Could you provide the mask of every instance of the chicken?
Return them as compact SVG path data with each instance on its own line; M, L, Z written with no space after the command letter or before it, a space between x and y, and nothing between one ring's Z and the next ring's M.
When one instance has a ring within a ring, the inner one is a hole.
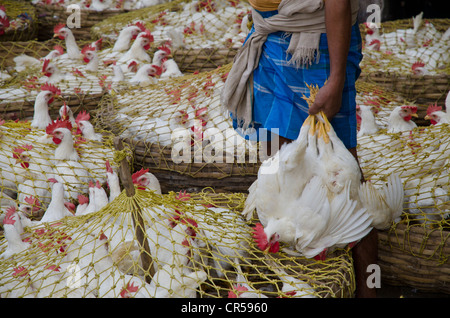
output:
M72 60L79 60L81 56L79 48L77 44L74 36L71 30L62 23L60 23L54 26L54 37L58 37L62 40L65 40L67 55L61 55L61 58L68 58Z
M112 49L113 52L120 52L127 51L130 47L131 40L136 38L139 33L146 30L142 23L138 22L136 23L128 26L122 29L119 34L117 40L116 40ZM113 56L110 56L105 59L112 57Z
M438 106L435 104L436 105L432 105L428 106L427 110L427 114L424 118L425 120L429 120L432 125L450 124L450 113L447 112L442 110L442 107ZM448 107L445 108L448 109Z
M3 221L4 234L8 244L5 251L0 254L0 259L7 259L12 257L16 254L21 253L25 251L29 248L30 244L22 241L21 234L16 227L20 224L20 218L16 211L14 207L8 209Z
M60 118L63 120L69 121L73 127L76 123L73 113L72 109L64 102L59 111Z
M98 211L105 207L105 206L109 204L109 199L106 192L100 184L101 183L97 180L95 184L94 190L95 204L95 211Z
M14 266L12 265L5 270L3 274L0 278L0 298L35 298L36 294L35 290L29 285L30 277L28 269L24 266Z
M162 65L163 61L171 56L171 51L169 47L167 46L160 46L154 54L152 60L152 64L162 67Z
M98 70L99 62L99 58L96 49L93 45L87 45L81 50L81 54L85 63L87 63L85 70L91 72L97 72Z
M359 131L358 132L357 137L361 137L367 135L371 135L377 133L380 129L375 120L375 118L372 107L364 105L357 105L357 117L360 123Z
M50 118L48 107L52 102L54 98L61 95L61 91L54 85L46 83L41 86L41 90L38 94L35 101L34 108L33 118L31 122L31 127L39 129L45 129L52 121L51 116Z
M75 215L77 216L82 215L88 206L89 204L89 198L81 194L79 195L78 196L78 204L75 211Z
M381 189L376 189L374 185L370 181L360 184L359 194L360 200L367 209L372 218L372 225L378 229L386 229L390 227L394 221L396 224L400 219L401 213L403 212L404 190L402 182L399 176L395 174L389 175L387 184L383 185Z
M150 46L154 39L151 33L147 29L147 31L139 33L136 39L133 43L130 48L118 61L122 63L126 63L133 59L137 60L141 62L150 63L151 59L149 55L146 51L151 48Z
M158 82L158 80L156 76L161 73L160 69L158 66L151 64L146 64L141 66L134 76L129 80L130 84L139 86L144 87Z
M237 271L237 273L233 287L228 293L228 298L269 298L260 292L261 291L256 290L250 286L242 271L241 267L240 267L238 259L235 259L235 263L234 265Z
M334 248L357 242L367 234L376 225L366 207L360 199L359 192L361 181L361 172L357 161L345 147L324 115L320 113L306 119L296 140L283 146L275 155L263 162L258 172L258 178L250 187L243 214L250 218L255 209L261 224L255 228L254 236L259 248L266 251L277 252L279 242L283 242L295 248L297 254L310 258L322 259ZM311 87L310 97L304 97L310 105L318 89Z
M448 191L443 188L434 186L430 186L426 187L421 187L413 192L405 201L405 211L420 223L428 225L436 223L437 221L441 221L447 218L450 214L450 196Z
M183 74L180 70L176 61L172 58L163 61L162 66L162 71L161 78L169 78L182 76Z
M75 122L77 126L77 134L81 134L86 140L91 140L99 142L102 142L103 138L102 134L95 132L95 130L93 126L90 122L90 114L84 110L80 112L79 112L75 120Z
M90 9L95 11L100 12L111 9L113 6L114 1L112 0L91 0L91 4L89 8Z
M418 117L417 112L417 107L415 106L403 105L405 106L398 106L394 108L389 116L387 132L390 133L396 133L400 132L409 131L417 127L417 125L413 120L412 122L412 117Z
M51 136L54 143L58 145L54 153L54 157L55 165L53 171L55 179L64 185L65 194L67 198L77 199L78 195L86 192L90 178L90 175L86 168L80 163L81 158L74 147L72 133L72 127L69 121L55 120L46 129L47 135Z
M62 183L58 182L54 182L52 189L52 194L51 201L42 218L40 222L44 223L45 222L53 222L58 221L67 216L73 216L73 214L68 210L64 204L64 187Z
M41 67L43 60L52 60L64 54L64 50L61 46L57 45L53 47L53 49L47 55L40 59L35 58L24 54L16 56L13 60L15 63L15 69L17 72L21 72L25 70L28 70L33 67L41 68Z
M172 264L170 265L166 265L156 272L152 279L149 287L150 291L149 292L152 297L159 298L178 298L182 297L189 298L196 298L196 290L207 278L207 274L202 270L192 271L186 273L187 269L177 264Z
M143 169L142 167L142 169L132 174L132 182L136 185L138 189L143 190L149 190L153 191L157 194L161 194L161 189L159 181L156 177L156 176L149 172L149 169Z
M120 184L119 178L117 174L112 168L109 162L109 160L106 160L105 165L106 166L107 182L109 189L110 189L109 202L110 203L121 193Z

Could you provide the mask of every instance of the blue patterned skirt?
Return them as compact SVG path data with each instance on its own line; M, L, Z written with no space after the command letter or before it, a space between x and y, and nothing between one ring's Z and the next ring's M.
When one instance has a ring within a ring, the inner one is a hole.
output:
M286 52L291 37L280 31L269 35L263 47L259 63L253 74L253 85L254 91L252 127L256 129L256 133L249 135L244 135L237 127L236 119L233 122L234 128L247 139L260 140L270 140L270 132L292 140L297 138L301 127L308 114L308 106L302 95L309 96L309 91L304 83L316 84L321 88L330 74L330 61L326 33L321 34L319 48L320 58L318 63L314 63L306 68L297 68L293 65L287 65L289 58ZM357 141L356 114L356 94L355 83L361 72L359 65L362 58L361 49L362 45L358 22L352 28L350 47L346 70L346 77L342 100L341 109L330 122L338 135L348 149L356 146ZM259 12L265 18L277 13L277 11ZM253 27L249 35L254 31ZM266 130L264 134L259 132Z

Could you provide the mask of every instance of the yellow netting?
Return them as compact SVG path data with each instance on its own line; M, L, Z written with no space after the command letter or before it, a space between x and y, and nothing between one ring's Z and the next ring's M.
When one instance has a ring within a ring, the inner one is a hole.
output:
M2 273L0 288L1 297L132 297L230 297L230 291L243 297L348 297L355 291L351 257L346 250L338 250L323 262L289 256L282 252L274 256L263 254L253 243L251 222L245 222L240 213L246 196L238 194L218 195L208 190L188 198L172 192L166 195L157 195L150 191L138 190L133 197L128 197L124 191L111 203L99 211L88 215L68 217L57 222L46 224L34 224L23 231L22 237L27 245L26 250L2 261L0 265ZM144 222L144 231L149 247L152 262L149 270L142 256L149 255L141 246L135 235L133 215L141 210ZM4 239L0 247L2 253L8 247Z

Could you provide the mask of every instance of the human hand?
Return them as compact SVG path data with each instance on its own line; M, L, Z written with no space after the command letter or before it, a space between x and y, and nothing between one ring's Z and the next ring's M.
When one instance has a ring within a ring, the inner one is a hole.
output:
M330 121L339 111L341 107L342 96L343 90L343 84L336 82L331 81L327 81L319 90L316 94L314 103L310 106L309 111L309 115L314 115L322 111Z

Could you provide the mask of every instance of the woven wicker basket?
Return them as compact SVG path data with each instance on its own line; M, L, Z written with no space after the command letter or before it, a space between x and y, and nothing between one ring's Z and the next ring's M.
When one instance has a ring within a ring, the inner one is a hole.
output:
M67 8L62 6L37 4L36 7L37 15L39 18L39 38L44 40L53 37L53 27L59 23L66 23L68 17L72 14L70 9L67 13ZM76 40L91 40L91 27L96 24L112 16L127 12L127 10L108 10L100 12L89 10L80 10L81 15L80 18L81 27L71 29L74 35Z
M387 283L396 286L409 286L422 291L431 292L438 292L450 294L450 263L448 259L450 254L449 229L441 228L430 229L420 225L414 226L409 226L405 223L400 223L388 230L379 232L379 242L378 247L379 263L381 270L382 280Z
M26 23L19 22L15 29L10 26L3 35L0 35L0 42L13 41L26 41L34 39L37 35L38 27L36 9L27 1L13 1L8 0L0 2L5 8L7 16L10 21L16 20L19 15L27 15L21 20L19 19L18 21L26 21Z
M217 67L225 65L233 62L234 57L239 49L231 48L227 49L221 48L205 48L203 49L177 49L172 53L174 60L178 63L179 67L182 72L208 71L216 69Z
M147 168L157 177L161 185L162 192L186 190L191 191L200 191L206 187L211 187L217 192L247 192L248 188L256 178L260 164L260 162L254 163L226 163L225 158L223 163L207 163L203 161L199 163L194 162L188 163L174 163L171 157L172 153L172 147L167 147L163 148L156 144L148 144L141 141L137 141L125 138L124 142L128 144L133 151L134 165L136 169Z
M63 104L65 102L70 108L74 114L78 113L80 111L85 110L90 113L94 112L105 93L95 94L84 94L74 95L76 94L69 95L63 94L61 98L54 101L49 107L49 113L52 118L57 118L59 115L59 110ZM0 102L0 118L15 119L32 119L34 112L34 100L25 100L20 102Z
M384 69L379 71L370 71L363 69L360 79L369 82L382 86L385 88L402 94L405 98L416 101L416 103L426 105L437 102L438 104L443 106L447 94L450 89L450 64L445 69L441 70L438 75L423 75L401 74ZM413 19L402 19L400 20L389 21L381 23L380 34L392 32L398 29L409 29L413 27ZM444 33L450 26L450 19L428 19L438 31ZM364 40L366 33L365 28L362 23L360 27L362 37Z

